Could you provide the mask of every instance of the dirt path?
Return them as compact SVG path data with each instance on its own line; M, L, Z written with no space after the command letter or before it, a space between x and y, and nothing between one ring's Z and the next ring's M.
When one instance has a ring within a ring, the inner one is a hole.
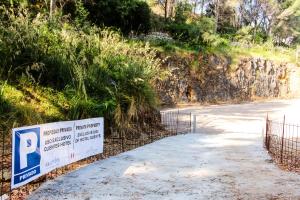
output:
M262 146L262 137L263 119L268 111L271 117L276 118L281 117L283 113L287 113L287 120L295 122L296 116L299 116L300 100L292 100L288 101L278 101L259 103L202 107L191 107L184 109L200 115L197 118L197 133L166 138L151 144L106 160L99 161L89 166L56 179L45 184L28 199L79 199L130 200L147 199L151 200L166 199L179 200L200 199L207 200L226 199L230 200L237 199L300 199L300 175L280 170L274 164L270 162L270 158Z

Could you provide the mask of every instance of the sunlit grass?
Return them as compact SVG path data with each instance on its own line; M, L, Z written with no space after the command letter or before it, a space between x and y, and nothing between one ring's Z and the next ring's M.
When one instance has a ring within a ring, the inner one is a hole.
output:
M183 57L188 57L192 54L196 55L200 52L203 54L213 54L222 57L227 57L231 58L231 68L234 69L243 58L259 58L274 61L272 62L279 63L285 62L287 63L298 64L300 67L300 63L296 63L296 50L293 48L277 47L273 46L269 46L265 44L258 45L258 44L247 47L237 46L226 46L221 48L219 47L212 48L212 47L199 46L198 48L189 47L188 45L180 44L175 42L173 43L152 44L152 46L160 52L165 53L170 56L175 55Z
M288 63L292 63L296 64L296 62L295 49L291 48L275 47L271 48L267 48L262 45L263 46L257 45L253 46L249 48L237 47L231 47L229 52L228 52L232 59L232 65L233 67L238 64L239 61L243 58L247 58L252 57L265 59L270 60L277 63L287 62Z
M35 87L28 85L20 85L16 86L2 83L1 81L0 86L2 88L2 92L0 102L1 106L0 115L0 126L8 133L13 128L27 125L31 125L48 122L67 119L67 115L64 111L64 107L69 107L66 99L62 93L54 91L50 89L35 86Z

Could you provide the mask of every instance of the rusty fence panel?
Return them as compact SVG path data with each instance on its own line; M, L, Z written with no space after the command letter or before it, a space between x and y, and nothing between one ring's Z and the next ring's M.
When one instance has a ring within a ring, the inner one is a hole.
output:
M282 122L273 121L267 118L266 123L266 129L264 143L266 148L271 156L279 165L284 167L290 170L300 171L300 125L294 124L289 124L285 122L285 116Z
M161 115L161 119L163 126L164 124L165 129L169 131L171 135L175 135L180 134L189 133L191 132L192 114L190 113L181 112L178 110L179 111L166 112L162 112Z
M150 119L145 116L145 118L132 124L127 128L123 128L122 130L116 129L113 124L104 124L110 128L105 129L104 148L103 153L98 155L93 156L54 170L51 172L33 181L26 185L13 190L10 189L11 177L11 135L0 130L1 137L0 138L0 160L1 158L0 169L1 182L0 189L0 200L4 200L8 199L15 200L20 200L24 199L33 191L46 181L53 179L61 175L76 169L83 165L84 165L122 153L156 141L165 137L188 133L191 132L191 113L184 113L177 110L175 111L165 112L161 112L158 121L155 125L150 125L149 121Z

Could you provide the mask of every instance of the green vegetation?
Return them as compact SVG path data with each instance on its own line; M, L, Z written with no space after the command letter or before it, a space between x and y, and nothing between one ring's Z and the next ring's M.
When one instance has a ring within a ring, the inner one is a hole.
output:
M6 130L18 126L45 122L102 116L120 126L127 125L136 120L146 112L155 109L158 102L153 87L154 83L168 73L160 68L160 60L157 56L157 50L170 55L188 56L192 54L218 54L231 57L234 65L241 57L256 56L277 61L296 62L296 48L300 41L300 0L269 1L249 0L234 1L228 0L193 0L187 1L159 0L105 0L101 1L91 0L84 1L78 0L37 0L33 1L23 0L5 0L0 3L0 125ZM193 65L202 65L196 59ZM152 32L160 33L151 36Z
M4 9L2 13L5 19L0 21L0 49L1 89L1 113L1 125L10 127L18 125L32 124L60 119L76 119L100 116L105 116L109 119L114 119L117 124L122 125L126 124L140 116L149 109L153 109L156 104L152 83L164 73L159 69L160 61L155 56L155 51L151 50L147 44L129 42L121 37L118 33L108 29L102 29L86 24L77 24L81 21L72 22L60 15L54 16L49 21L46 15L41 14L36 17L30 17L27 10L17 10L12 12Z
M296 48L299 43L300 33L299 29L300 25L300 15L297 0L279 1L267 1L245 0L236 2L231 0L213 1L206 0L202 1L195 0L191 1L179 1L176 3L170 0L156 1L154 0L150 3L159 7L165 18L165 23L157 22L152 25L154 30L159 29L169 33L175 41L152 40L150 43L159 50L171 54L175 53L181 55L200 52L203 54L218 54L231 57L233 61L233 66L243 57L260 57L276 61L296 63ZM169 10L163 9L167 6ZM272 14L269 9L273 9ZM239 11L234 8L240 8Z
M267 44L263 44L265 45L255 45L250 48L234 47L232 47L228 53L232 58L233 60L233 68L241 58L248 57L258 57L274 61L279 63L281 62L296 63L295 50L295 49L280 47L273 47L269 48Z

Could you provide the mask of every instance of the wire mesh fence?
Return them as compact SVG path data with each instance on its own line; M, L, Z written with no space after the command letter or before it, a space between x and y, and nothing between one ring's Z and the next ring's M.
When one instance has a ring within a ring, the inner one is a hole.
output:
M171 134L171 135L174 134L174 135L182 133L191 132L191 128L192 114L190 113L185 113L181 112L178 110L179 111L167 112L162 112L161 115L161 121L167 131L168 130Z
M11 161L12 157L11 148L12 150L11 141L11 136L4 132L1 132L0 147L0 156L1 161L0 170L0 178L1 182L0 189L0 200L12 199L13 200L21 200L26 198L30 193L36 189L43 183L48 180L50 180L84 165L122 153L139 147L165 137L188 133L191 131L191 113L183 113L179 111L165 112L161 112L156 124L147 123L147 116L142 120L132 124L127 128L123 128L122 130L114 128L115 126L106 124L105 136L104 143L104 150L102 154L96 155L54 170L47 174L33 181L26 185L13 190L10 188L11 180Z
M285 116L282 122L272 121L267 118L266 123L266 129L264 142L265 146L269 153L276 162L282 166L290 170L300 171L300 126L295 124L289 124L285 122Z

